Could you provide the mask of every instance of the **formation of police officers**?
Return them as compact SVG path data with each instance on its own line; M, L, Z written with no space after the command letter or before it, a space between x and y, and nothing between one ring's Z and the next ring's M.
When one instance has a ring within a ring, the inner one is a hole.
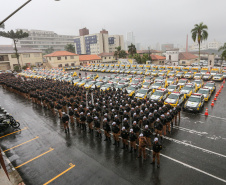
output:
M100 89L96 88L86 94L87 90L83 87L79 87L69 83L51 80L37 79L28 79L14 76L13 74L0 74L0 84L9 91L19 94L24 97L32 100L32 102L52 111L53 114L56 115L56 110L64 125L65 133L69 133L69 121L72 127L76 123L77 127L85 132L88 126L88 131L91 135L95 130L97 138L102 139L102 129L103 129L105 137L104 141L111 142L111 135L113 135L114 145L119 147L120 143L120 136L122 143L122 149L129 150L130 153L136 152L138 144L139 148L139 157L143 156L146 160L146 156L145 147L150 149L153 145L153 164L156 156L158 161L158 168L159 166L159 153L162 146L158 140L162 140L162 134L165 135L170 134L174 123L177 124L178 118L180 119L181 106L173 107L169 104L165 105L160 101L156 102L145 99L138 99L133 97L129 97L126 91L122 90L111 89L107 91L100 91ZM154 136L154 142L151 141Z

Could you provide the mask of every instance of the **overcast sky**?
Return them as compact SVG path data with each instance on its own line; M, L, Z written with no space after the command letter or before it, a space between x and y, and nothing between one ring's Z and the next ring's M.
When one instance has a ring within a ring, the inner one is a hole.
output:
M63 34L78 35L78 30L83 27L87 27L91 33L97 33L103 28L109 31L109 34L120 34L124 35L126 40L126 33L132 31L136 37L136 42L140 42L141 44L154 46L158 43L171 43L185 45L187 33L189 36L189 45L192 43L190 31L196 23L204 22L208 27L209 36L208 41L216 40L222 42L226 42L226 22L225 24L226 13L225 9L226 5L226 0L140 0L63 0L59 1L49 0L33 0L5 23L5 31L18 28L29 29L35 29L53 31L59 34ZM0 0L1 7L0 14L0 20L2 20L27 0ZM0 44L11 44L10 39L4 39L0 37Z

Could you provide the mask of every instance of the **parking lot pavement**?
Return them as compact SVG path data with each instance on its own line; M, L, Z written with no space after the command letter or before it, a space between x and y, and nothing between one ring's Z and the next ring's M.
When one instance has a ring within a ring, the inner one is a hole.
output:
M210 100L204 107L209 109L209 117L204 116L204 112L197 114L182 112L181 120L178 126L174 126L172 134L164 138L160 169L150 165L151 157L145 161L139 160L136 156L98 139L90 134L81 132L78 128L70 128L70 135L65 135L63 127L58 118L53 117L52 113L28 101L17 95L8 92L0 88L1 105L21 123L21 131L15 133L12 129L0 136L0 145L9 159L19 172L26 184L133 184L226 184L225 174L226 168L226 150L225 145L226 139L225 135L226 129L226 116L223 108L225 102L221 100L225 97L226 90L223 89L212 110L210 104Z

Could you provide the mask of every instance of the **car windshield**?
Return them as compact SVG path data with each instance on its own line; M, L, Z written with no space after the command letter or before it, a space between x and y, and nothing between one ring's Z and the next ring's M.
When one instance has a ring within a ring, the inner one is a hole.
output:
M216 77L222 77L222 74L218 74L216 75L214 76Z
M155 91L153 94L153 95L162 96L164 93L164 91Z
M79 83L86 83L88 81L84 80Z
M180 80L179 83L186 83L186 80Z
M194 81L194 83L196 83L198 85L202 83L201 81Z
M119 84L115 87L117 88L121 88L125 86L124 84Z
M130 83L135 84L139 83L139 80L134 80Z
M191 90L192 88L193 87L186 86L181 90Z
M89 85L90 85L94 83L95 82L91 81L86 84Z
M97 85L102 85L104 83L101 82L99 82L95 85L99 86Z
M144 82L143 85L149 85L151 83L147 82Z
M197 74L194 76L201 76L201 74Z
M113 85L111 84L105 84L104 87L111 87Z
M127 80L120 80L119 83L123 83L127 82Z
M133 87L131 87L131 86L126 89L128 90L132 90L133 91L137 88Z
M208 94L208 90L200 89L198 92L198 93L203 94Z
M204 86L210 87L214 87L214 83L208 83Z
M154 86L161 86L161 82L157 82L152 85Z
M188 100L188 101L193 102L198 102L196 103L200 102L200 97L195 96L191 96Z
M145 94L149 91L145 89L141 89L137 92L141 94Z
M176 94L171 94L167 97L170 99L177 99L178 97L178 95Z
M179 75L182 75L184 73L182 72L178 72Z
M201 70L202 73L205 73L209 70Z
M167 88L170 89L175 89L177 87L175 85L171 85Z

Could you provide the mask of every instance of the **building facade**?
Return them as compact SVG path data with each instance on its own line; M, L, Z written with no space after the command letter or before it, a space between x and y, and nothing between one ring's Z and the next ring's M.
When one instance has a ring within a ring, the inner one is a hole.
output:
M101 57L98 57L100 56L93 54L95 55L80 55L79 58L80 65L86 66L87 65L95 63L101 63L102 62Z
M21 48L17 48L18 50L19 56L19 60L21 67L25 66L29 67L34 66L38 66L42 64L43 62L43 60L42 51L38 50L26 49ZM14 70L14 67L18 65L18 62L16 57L14 48L12 47L1 47L0 45L0 70Z
M115 59L114 53L102 53L97 55L100 57L101 57L102 62L105 63L112 63L117 62L116 57Z
M75 46L75 50L77 54L81 55L81 54L85 55L84 54L88 55L93 54L107 53L116 51L115 47L121 46L122 49L124 49L124 40L122 35L108 35L108 32L105 30L103 30L99 33L86 35L80 36L75 37L74 42Z
M54 67L52 68L63 67L74 66L78 66L80 64L79 61L79 56L77 54L66 51L57 51L55 52L54 52L50 54L44 56L46 60L47 63L48 61L48 65L50 68Z
M55 51L63 51L66 45L69 44L74 44L74 37L76 36L68 35L58 35L52 31L36 30L20 29L16 29L18 30L22 30L23 32L27 32L29 35L29 37L18 40L18 44L17 42L18 47L25 48L42 50L44 53L44 49L45 50L52 47L54 50Z

